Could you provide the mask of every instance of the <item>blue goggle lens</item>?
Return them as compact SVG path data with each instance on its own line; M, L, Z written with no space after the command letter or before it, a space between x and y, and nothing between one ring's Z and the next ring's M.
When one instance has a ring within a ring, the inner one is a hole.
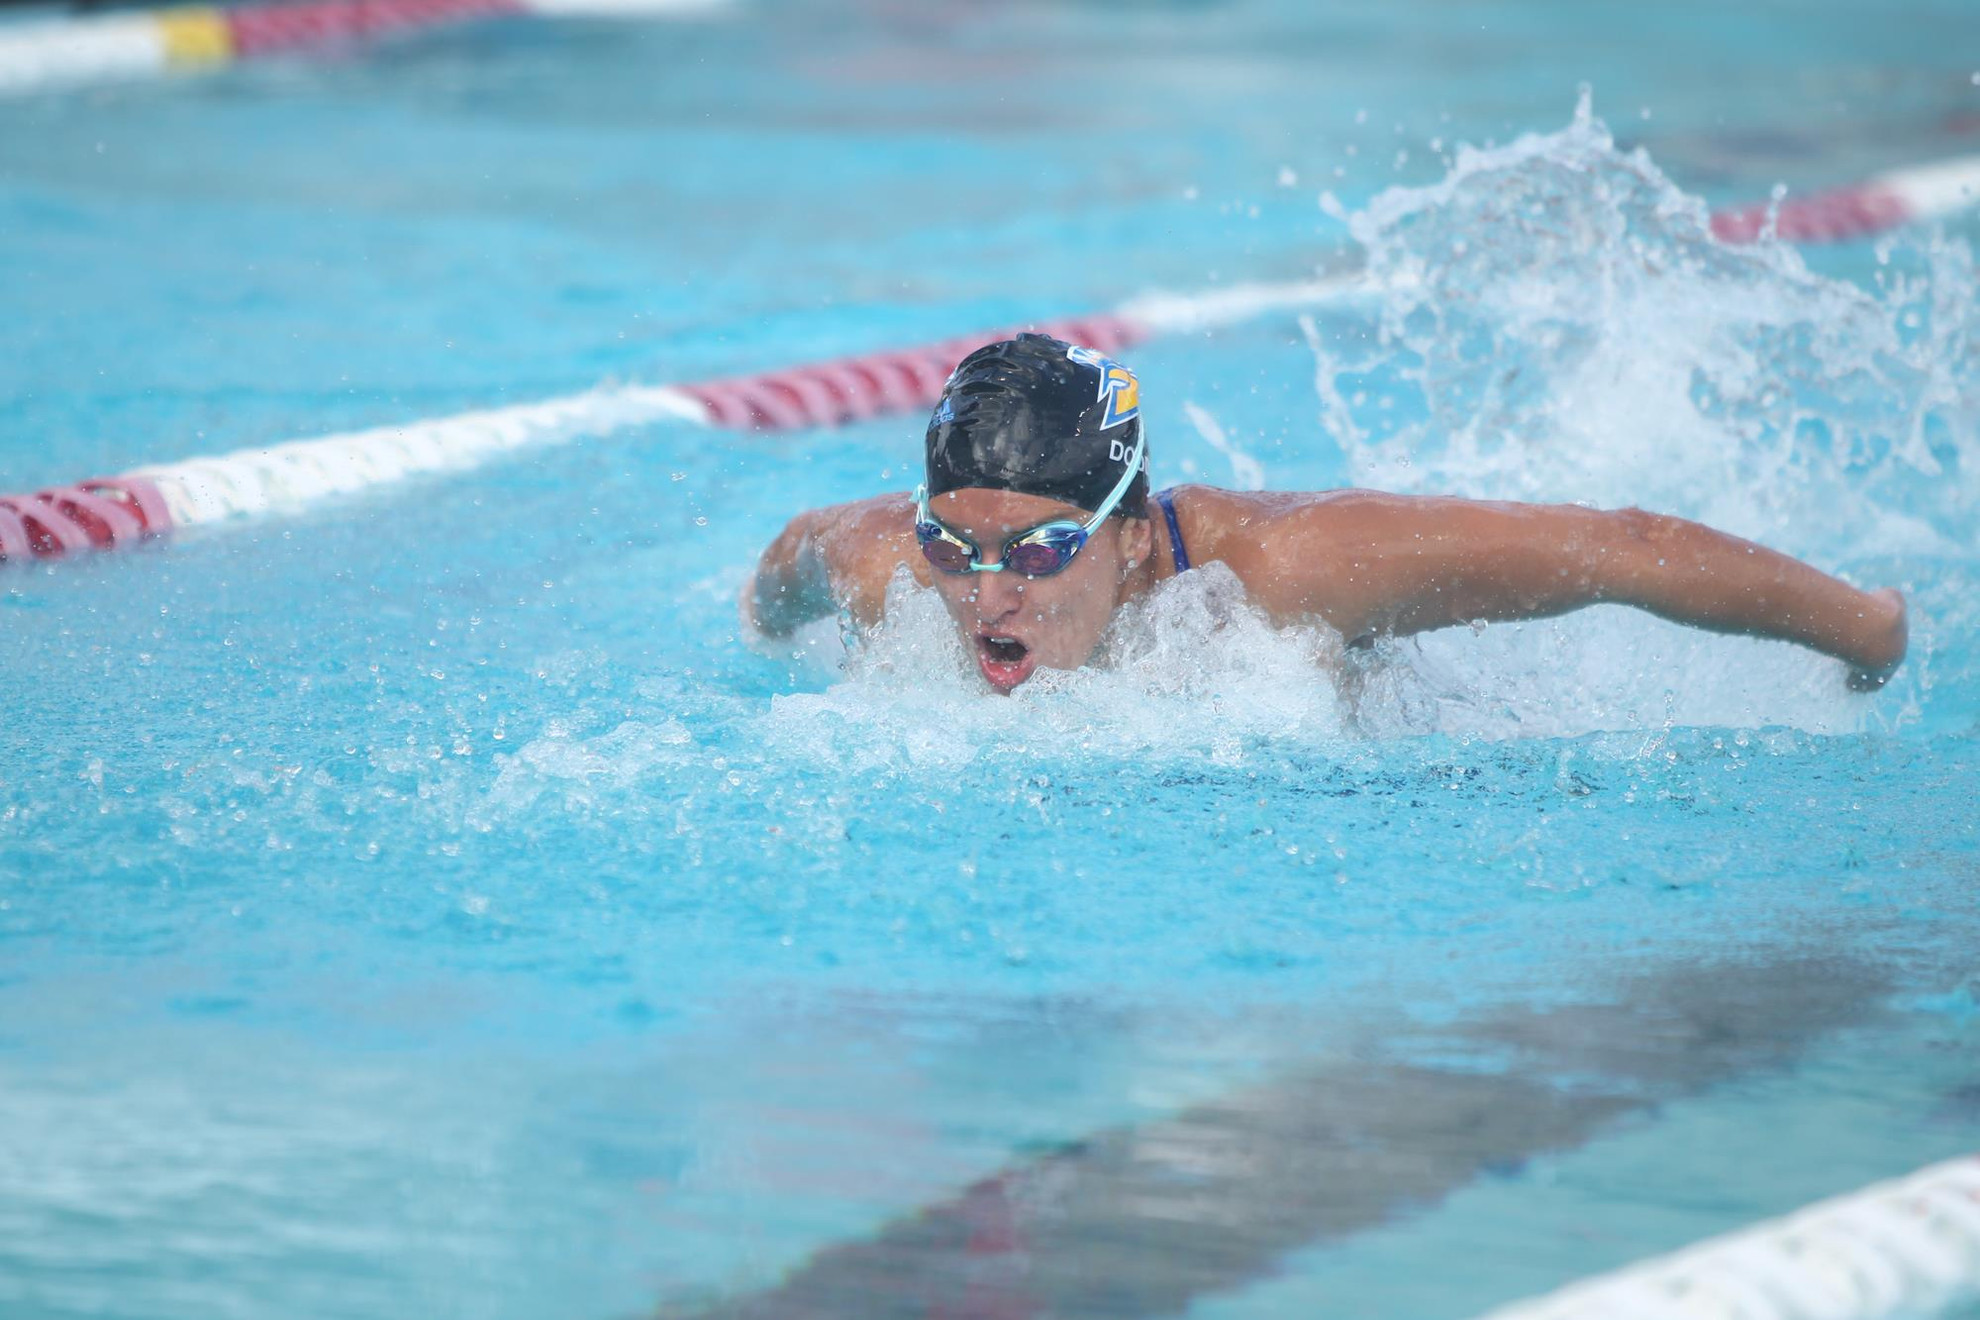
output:
M1006 544L1000 563L1026 577L1046 577L1064 570L1081 547L1085 538L1074 528L1055 529L1035 534L1038 539ZM931 522L919 522L916 529L924 556L938 570L955 576L978 570L976 549Z

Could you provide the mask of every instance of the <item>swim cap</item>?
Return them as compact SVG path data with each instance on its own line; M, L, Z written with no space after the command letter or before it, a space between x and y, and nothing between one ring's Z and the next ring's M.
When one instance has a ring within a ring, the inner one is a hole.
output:
M1065 501L1091 511L1099 508L1121 480L1141 434L1137 378L1125 367L1093 351L1043 334L1026 333L973 351L951 374L931 417L926 436L926 481L930 497L970 486L1003 489ZM1138 473L1113 513L1127 517L1145 517L1147 482L1145 452Z

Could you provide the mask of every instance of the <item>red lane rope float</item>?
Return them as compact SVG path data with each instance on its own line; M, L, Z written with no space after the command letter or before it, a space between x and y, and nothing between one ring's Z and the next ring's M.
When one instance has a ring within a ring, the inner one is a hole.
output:
M21 560L34 556L33 542L23 520L14 512L11 500L0 497L0 560Z
M100 479L49 488L24 496L0 496L0 558L46 557L69 552L126 545L169 531L173 524L166 502L154 484L138 477Z
M1752 242L1761 239L1771 215L1774 235L1781 241L1795 243L1836 242L1883 232L1903 224L1911 212L1904 198L1880 187L1870 186L1832 191L1805 198L1782 201L1777 208L1770 204L1750 205L1712 215L1712 233L1722 241L1730 243Z
M357 42L392 33L477 18L527 13L520 0L310 0L306 3L250 6L221 11L236 55L244 57Z
M160 535L172 529L172 520L166 501L154 483L141 477L126 476L93 479L77 484L83 492L114 502L136 517L139 524L136 535L141 536Z
M1963 157L1885 172L1853 185L1769 204L1743 206L1712 215L1712 231L1722 242L1752 242L1762 237L1772 214L1775 237L1785 242L1810 243L1846 241L1890 230L1906 223L1950 214L1980 200L1980 157Z
M1011 334L1007 328L929 345L675 387L615 386L551 400L188 460L0 500L0 560L17 561L86 549L124 546L171 529L308 504L417 475L463 470L524 445L556 442L664 420L735 429L776 430L832 426L930 406L955 364L973 348ZM1779 204L1726 211L1712 217L1712 230L1723 242L1749 242L1765 233L1770 215L1777 238L1804 243L1855 238L1962 209L1980 196L1980 156L1883 173L1857 186ZM1203 330L1320 302L1366 287L1350 273L1300 283L1243 285L1188 295L1150 295L1104 313L1047 321L1036 328L1107 353L1159 334ZM602 0L317 0L299 7L292 27L274 23L242 30L245 42L314 42L327 31L372 32L439 14L492 13ZM610 0L615 3L663 6L686 0Z

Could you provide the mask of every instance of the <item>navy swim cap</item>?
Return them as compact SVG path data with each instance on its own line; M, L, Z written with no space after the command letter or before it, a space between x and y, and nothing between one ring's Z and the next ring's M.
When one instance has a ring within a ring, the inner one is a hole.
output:
M1137 379L1127 368L1095 352L1043 334L1027 333L973 351L953 371L933 412L926 435L926 481L930 497L970 486L1003 489L1061 500L1091 511L1099 508L1121 480L1141 433ZM1125 517L1145 517L1147 482L1145 452L1138 473L1113 512Z

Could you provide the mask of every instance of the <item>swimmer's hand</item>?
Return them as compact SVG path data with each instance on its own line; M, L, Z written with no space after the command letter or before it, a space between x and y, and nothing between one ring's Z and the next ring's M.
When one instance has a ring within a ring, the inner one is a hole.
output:
M1864 614L1865 634L1855 653L1846 658L1851 666L1847 681L1850 690L1869 693L1882 688L1901 665L1908 647L1908 618L1907 605L1902 593L1893 588L1884 588L1866 594L1877 608Z

